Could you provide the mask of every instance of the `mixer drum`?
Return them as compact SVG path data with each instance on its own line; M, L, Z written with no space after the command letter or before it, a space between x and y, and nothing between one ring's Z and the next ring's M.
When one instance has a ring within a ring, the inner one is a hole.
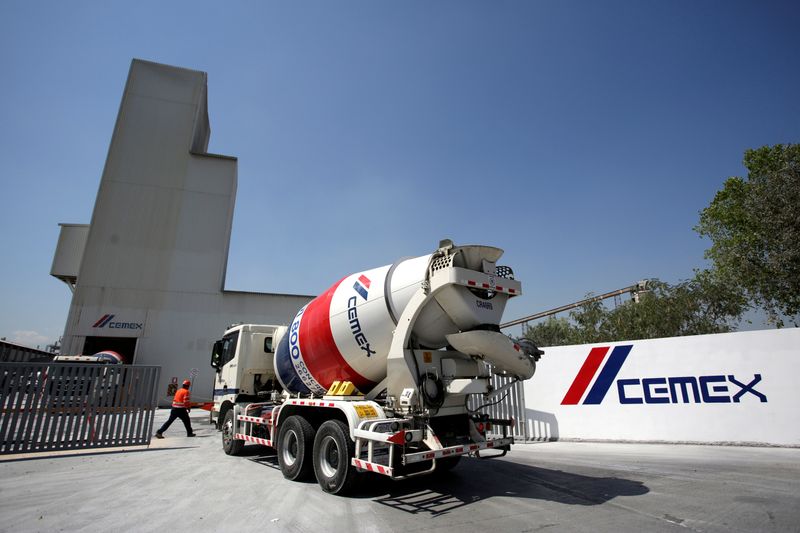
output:
M275 358L277 377L285 389L292 393L324 394L334 381L350 381L365 394L386 377L387 357L397 320L425 279L432 255L427 255L399 261L394 264L356 273L342 279L299 311L279 344ZM418 346L435 349L447 346L447 335L473 329L480 325L499 324L508 295L500 293L490 294L458 285L448 285L426 304L415 324L412 337ZM479 270L484 260L495 261L503 252L496 248L476 246L458 248L452 265Z

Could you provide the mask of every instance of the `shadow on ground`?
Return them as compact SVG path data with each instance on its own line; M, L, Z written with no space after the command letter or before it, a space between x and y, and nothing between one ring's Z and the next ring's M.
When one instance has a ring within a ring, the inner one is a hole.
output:
M648 493L649 489L643 482L615 477L596 477L516 463L503 460L483 460L465 457L457 467L449 472L396 481L376 474L364 473L349 497L356 498L373 499L376 503L412 514L424 513L434 516L442 515L480 501L495 497L504 497L536 499L570 505L590 506L603 504L619 496L640 496ZM259 446L246 446L241 455L252 461L279 471L277 456L270 448Z
M466 458L454 470L442 474L396 482L373 474L365 475L364 482L353 496L371 498L377 494L386 493L374 499L377 503L412 514L427 513L435 516L445 514L476 502L494 497L506 497L536 499L570 505L600 505L619 496L635 496L647 494L649 490L642 482L614 477L597 477L503 461Z
M280 470L276 451L269 447L258 445L246 445L238 455L238 456L247 458L251 461L277 470Z

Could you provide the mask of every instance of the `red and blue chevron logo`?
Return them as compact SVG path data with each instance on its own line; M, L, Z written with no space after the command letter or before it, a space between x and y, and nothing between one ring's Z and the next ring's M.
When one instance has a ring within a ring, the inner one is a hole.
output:
M366 276L362 274L355 283L353 287L359 295L360 295L366 300L368 297L368 290L371 284L371 282Z
M560 405L595 405L600 404L603 400L634 345L621 345L615 347L606 360L606 356L611 347L596 347L591 350L563 399ZM591 389L585 393L596 374L597 376ZM605 364L600 368L605 359Z
M102 317L95 323L94 323L92 327L95 328L102 328L106 326L114 317L116 315L112 314L107 314Z

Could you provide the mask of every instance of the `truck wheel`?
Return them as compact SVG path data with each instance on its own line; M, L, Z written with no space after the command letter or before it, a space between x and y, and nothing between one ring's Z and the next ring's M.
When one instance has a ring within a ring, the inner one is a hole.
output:
M351 460L354 455L354 442L350 439L348 427L345 423L339 420L329 420L321 425L314 441L313 465L316 478L323 491L333 494L342 494L347 492L352 486L358 474L355 468L351 466Z
M277 446L278 459L282 474L288 480L302 480L310 477L312 463L311 455L314 438L314 429L306 419L295 414L286 419L279 431Z
M234 409L230 409L226 412L222 426L222 437L223 449L226 454L234 456L240 453L244 445L243 441L234 438Z

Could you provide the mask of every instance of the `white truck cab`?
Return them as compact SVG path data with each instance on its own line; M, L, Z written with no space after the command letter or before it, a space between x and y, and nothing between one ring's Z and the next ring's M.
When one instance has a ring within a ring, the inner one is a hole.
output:
M246 324L231 325L225 332L223 338L215 342L212 352L211 366L216 369L213 394L214 406L211 412L211 421L219 427L220 421L224 420L225 412L239 402L253 402L269 400L273 391L279 390L274 371L274 353L277 338L287 330L285 326Z

